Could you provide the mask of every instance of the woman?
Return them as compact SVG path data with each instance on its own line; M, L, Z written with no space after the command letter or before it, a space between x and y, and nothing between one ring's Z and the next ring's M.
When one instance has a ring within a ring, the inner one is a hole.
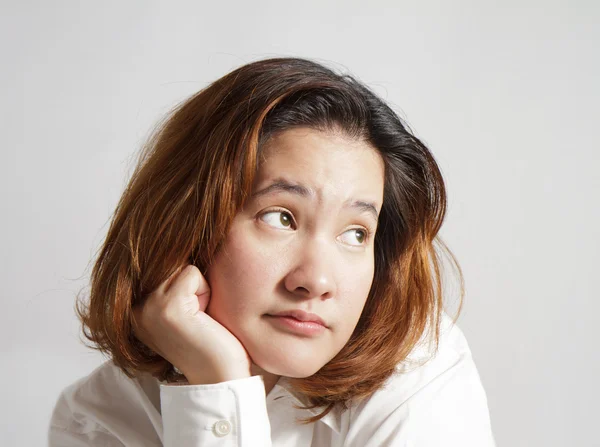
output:
M62 392L51 418L50 445L281 446L494 446L486 398L465 338L443 309L438 233L444 217L446 198L442 176L431 154L384 102L352 77L338 74L312 61L295 58L276 58L248 64L224 76L180 105L150 141L117 207L108 235L93 270L90 303L77 308L87 339L112 359Z

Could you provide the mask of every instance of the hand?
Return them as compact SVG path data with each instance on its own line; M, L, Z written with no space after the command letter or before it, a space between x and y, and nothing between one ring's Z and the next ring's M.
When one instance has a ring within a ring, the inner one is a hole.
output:
M134 306L134 334L139 340L171 363L183 373L190 384L205 384L216 383L250 376L251 359L241 342L226 328L215 320L205 312L210 300L210 288L206 280L197 267L189 265L180 272L176 272L151 293L140 306Z

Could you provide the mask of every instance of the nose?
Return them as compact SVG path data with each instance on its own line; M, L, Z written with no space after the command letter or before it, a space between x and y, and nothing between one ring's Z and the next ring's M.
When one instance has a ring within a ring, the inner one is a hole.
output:
M315 240L310 242L304 241L301 248L295 252L297 262L292 267L286 276L284 282L286 289L290 292L299 297L306 298L330 298L336 295L336 287L334 275L334 263L332 258L326 253L328 248L327 243L321 240Z

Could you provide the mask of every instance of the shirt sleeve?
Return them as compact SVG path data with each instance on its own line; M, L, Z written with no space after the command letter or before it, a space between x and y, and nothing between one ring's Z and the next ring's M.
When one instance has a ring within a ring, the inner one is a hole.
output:
M216 384L200 385L160 385L161 412L163 423L163 442L165 447L227 447L271 447L270 423L267 411L264 383L262 376L258 375L247 378L237 379Z
M85 418L75 419L69 406L69 399L64 391L59 397L53 411L47 433L48 447L88 447L93 446L116 447L122 447L125 445L112 434L98 426L91 421Z
M124 445L110 433L99 431L95 431L83 433L72 431L55 426L51 426L48 433L48 437L49 447L89 447L93 446L116 447L124 447Z
M379 393L379 398L370 402L356 414L344 447L495 447L495 442L492 432L486 395L475 365L470 354L463 354L448 368L427 379L426 384L409 396L396 393L393 389ZM414 380L423 381L422 373L415 373Z

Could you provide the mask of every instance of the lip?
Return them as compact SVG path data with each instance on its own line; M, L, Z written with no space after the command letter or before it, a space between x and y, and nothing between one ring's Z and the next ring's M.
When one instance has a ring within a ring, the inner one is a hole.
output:
M299 309L294 309L292 310L280 312L276 314L270 316L283 317L290 317L301 322L308 322L315 323L322 326L326 328L327 326L323 320L316 314L312 313L309 313Z
M305 336L316 336L322 333L326 330L326 326L318 322L312 321L301 321L293 317L284 315L267 315L268 319L280 328L287 332Z

